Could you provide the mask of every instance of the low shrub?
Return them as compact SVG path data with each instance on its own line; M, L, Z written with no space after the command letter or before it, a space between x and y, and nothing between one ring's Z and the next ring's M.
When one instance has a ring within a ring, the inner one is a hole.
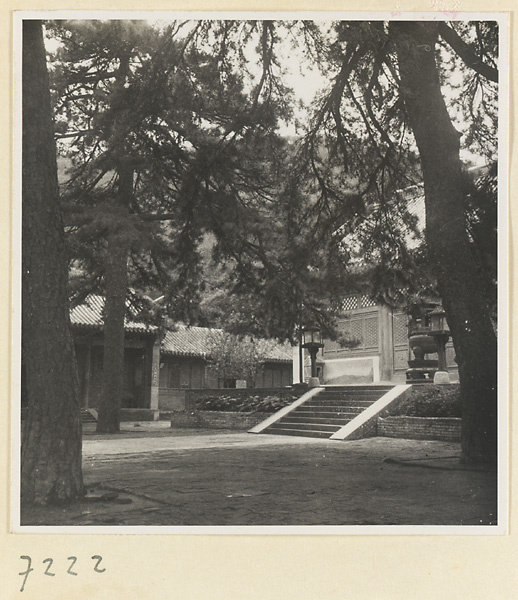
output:
M414 386L411 394L397 406L387 412L389 416L443 417L461 417L461 411L460 390L458 385L439 386L431 385Z
M213 411L236 412L258 412L273 413L290 404L299 397L295 394L283 394L282 397L276 395L262 396L253 395L241 397L236 397L221 395L206 396L196 401L196 410Z

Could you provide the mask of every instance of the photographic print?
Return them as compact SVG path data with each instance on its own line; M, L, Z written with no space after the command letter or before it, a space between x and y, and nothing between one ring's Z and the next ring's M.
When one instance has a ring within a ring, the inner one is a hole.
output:
M507 267L508 19L498 13L114 13L72 12L17 13L15 20L16 153L14 330L18 340L13 357L13 528L20 532L99 533L501 534L507 531L508 374Z

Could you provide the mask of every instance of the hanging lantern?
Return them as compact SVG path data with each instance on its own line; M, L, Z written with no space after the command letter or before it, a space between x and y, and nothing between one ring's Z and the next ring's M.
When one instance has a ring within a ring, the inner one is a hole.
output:
M444 335L450 333L446 318L446 314L442 306L438 306L432 311L428 315L430 322L430 329L429 334L433 336L436 335Z
M324 346L322 333L320 329L316 327L308 327L303 329L303 342L302 346L305 348L320 348Z
M317 376L316 357L319 349L324 347L322 332L318 327L305 327L302 332L302 347L308 349L311 361L311 377L309 381L309 386L312 387L320 385L320 381Z

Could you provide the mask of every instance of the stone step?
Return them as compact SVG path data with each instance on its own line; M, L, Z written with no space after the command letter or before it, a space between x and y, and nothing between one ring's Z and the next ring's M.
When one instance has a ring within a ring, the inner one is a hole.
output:
M287 414L296 414L302 416L307 416L322 415L323 417L330 416L341 416L345 414L352 414L356 415L362 413L366 407L315 407L310 409L297 409Z
M349 422L353 418L357 416L357 414L340 416L341 417L317 416L299 416L294 414L290 414L276 422L283 425L289 423L311 423L316 424L323 423L331 425L342 426Z
M311 400L324 400L322 399L331 400L347 400L351 399L366 400L379 399L384 394L380 393L350 393L334 394L320 393Z
M394 387L392 386L345 386L343 387L324 387L320 392L320 394L327 393L374 393L385 393Z
M275 435L286 435L323 438L328 438L364 411L391 389L394 386L367 386L350 386L327 388L265 429L263 433Z
M97 421L89 411L82 409L81 408L80 414L80 418L82 423L96 423ZM24 408L21 409L21 420L26 420L26 419L28 415L28 409L24 407Z
M365 390L361 391L351 390L345 390L347 391L335 392L331 392L323 391L319 392L318 397L377 397L381 397L386 391L370 391Z
M325 406L334 408L353 406L364 408L371 406L376 400L369 401L363 400L335 400L327 400L317 401L312 399L299 406L302 407L307 407L316 408Z
M95 423L97 422L95 418L88 410L82 409L81 412L81 422L84 423Z
M339 396L333 397L325 396L319 397L319 396L312 398L306 402L310 403L345 403L354 402L371 404L380 398L381 396L377 395L369 396L354 396Z
M292 411L293 412L305 413L318 412L334 413L339 412L361 412L365 410L369 406L356 406L352 405L332 404L321 404L323 405L309 406L299 406Z
M392 389L393 386L346 386L344 387L326 387L320 388L320 393L340 393L352 391L353 392L384 392L388 390Z
M334 425L320 422L314 423L305 423L289 421L284 422L279 422L272 424L269 429L274 430L289 430L293 429L300 430L313 430L325 432L329 432L331 434L335 432L342 427L339 425Z
M306 418L321 416L323 419L337 417L342 417L346 415L358 415L362 413L364 409L362 408L355 409L349 408L338 409L334 408L330 409L321 408L317 408L310 410L297 409L287 414L283 419L287 418L291 415L296 415L297 417Z
M278 429L273 430L269 428L262 433L273 435L279 435L298 436L302 437L323 438L329 439L332 434L329 432L324 432L316 430L309 430L287 429L286 430Z
M362 411L368 408L372 403L367 405L349 404L320 404L312 403L309 405L304 404L293 410L299 410L303 412L319 411L330 412L337 412L354 410L358 410Z

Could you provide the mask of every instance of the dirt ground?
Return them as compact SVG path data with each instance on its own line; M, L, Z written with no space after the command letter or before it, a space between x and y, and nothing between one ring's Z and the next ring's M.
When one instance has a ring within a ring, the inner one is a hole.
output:
M224 431L171 429L165 423L127 425L120 434L101 436L86 432L83 443L83 471L88 494L84 500L73 505L57 507L24 507L21 516L21 525L114 526L229 526L398 525L493 525L497 524L496 474L490 471L467 469L460 462L460 447L455 443L384 438L379 437L347 442Z

